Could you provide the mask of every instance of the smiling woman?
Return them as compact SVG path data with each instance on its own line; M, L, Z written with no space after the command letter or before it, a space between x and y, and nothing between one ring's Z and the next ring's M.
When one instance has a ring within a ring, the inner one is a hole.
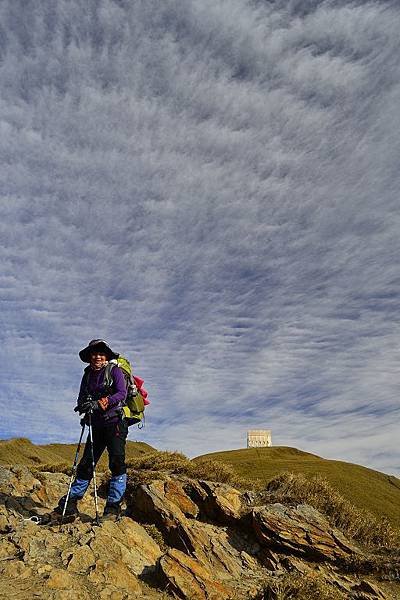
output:
M138 2L111 0L59 0L55 2L4 0L0 1L0 346L5 350L1 368L14 376L0 381L0 396L6 398L8 409L0 424L2 437L31 437L36 443L75 440L71 400L80 373L72 356L77 340L98 330L114 339L123 353L135 347L139 371L151 379L157 408L143 433L144 440L160 448L177 448L190 455L243 445L244 432L268 424L277 444L296 445L301 438L304 449L397 473L400 456L397 442L400 269L399 203L400 173L399 103L400 6L388 0L353 2L341 0L149 0ZM30 413L29 432L23 414Z
M106 505L104 509L103 519L115 518L119 516L121 503L125 492L126 482L125 448L128 431L128 425L121 418L121 408L126 396L126 388L124 375L118 365L113 367L112 385L110 390L105 381L106 369L109 360L118 358L118 354L114 353L106 342L100 339L94 339L78 354L83 362L89 362L89 366L85 370L82 380L78 400L78 407L80 414L84 414L83 427L87 424L89 428L89 432L82 458L77 468L76 476L66 496L62 497L55 511L70 518L78 515L77 503L84 495L92 478L95 477L94 468L106 448L108 452L111 477ZM97 518L97 499L96 483L94 479Z

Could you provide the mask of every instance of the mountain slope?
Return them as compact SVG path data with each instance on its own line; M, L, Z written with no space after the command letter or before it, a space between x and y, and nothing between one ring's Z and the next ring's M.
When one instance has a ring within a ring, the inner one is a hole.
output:
M31 466L65 464L72 465L77 447L77 444L58 444L36 445L26 438L15 438L8 440L0 440L0 465L22 465ZM140 455L154 450L151 446L143 442L136 442L128 441L126 445L126 455L127 459L135 458ZM106 468L107 464L106 452L99 463L99 468ZM82 445L80 454L82 455L84 445Z
M378 516L384 516L397 526L400 524L400 479L359 465L341 461L324 459L318 456L289 447L271 447L269 448L250 448L212 453L196 457L195 461L212 459L231 465L239 475L254 479L258 479L265 483L280 473L286 471L303 474L308 477L319 476L325 477L334 488L344 497L357 507L366 509Z

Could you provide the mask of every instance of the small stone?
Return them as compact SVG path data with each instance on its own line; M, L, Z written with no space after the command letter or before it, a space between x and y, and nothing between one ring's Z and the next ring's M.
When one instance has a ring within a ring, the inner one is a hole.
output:
M53 567L53 566L49 564L45 564L40 566L37 568L37 573L41 575L47 575L52 571Z

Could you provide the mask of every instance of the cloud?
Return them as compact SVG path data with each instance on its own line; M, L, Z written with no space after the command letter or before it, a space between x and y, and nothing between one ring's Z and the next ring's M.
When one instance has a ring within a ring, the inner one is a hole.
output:
M400 12L391 2L265 2L241 0L140 2L60 0L57 5L4 1L0 8L0 192L0 321L5 379L0 390L7 412L0 430L1 436L24 435L36 441L73 441L77 424L72 408L82 372L77 353L92 337L106 337L112 346L131 357L148 386L152 401L142 439L162 448L178 448L190 455L244 445L246 428L271 427L275 442L397 473L398 453L393 425L397 411L400 276L397 257L399 253L398 169L399 143L398 31Z

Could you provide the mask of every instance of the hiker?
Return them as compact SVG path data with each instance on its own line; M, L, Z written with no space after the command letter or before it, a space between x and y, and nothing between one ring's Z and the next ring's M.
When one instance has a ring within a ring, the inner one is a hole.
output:
M76 408L81 414L85 414L86 424L88 418L87 413L89 404L94 409L91 415L93 442L93 459L89 435L86 441L84 453L78 465L75 479L72 484L65 512L66 517L72 518L78 515L77 501L81 499L86 491L93 476L92 459L96 465L106 447L107 448L111 475L106 503L102 519L117 519L120 514L122 501L126 487L125 445L128 432L128 426L125 420L121 418L121 408L126 396L126 385L124 375L118 366L113 367L111 389L107 389L104 384L106 366L110 360L117 359L119 355L113 352L104 340L96 339L89 342L88 346L79 352L80 359L85 363L89 363L84 372L82 379ZM63 514L66 496L62 496L55 510L58 514Z

